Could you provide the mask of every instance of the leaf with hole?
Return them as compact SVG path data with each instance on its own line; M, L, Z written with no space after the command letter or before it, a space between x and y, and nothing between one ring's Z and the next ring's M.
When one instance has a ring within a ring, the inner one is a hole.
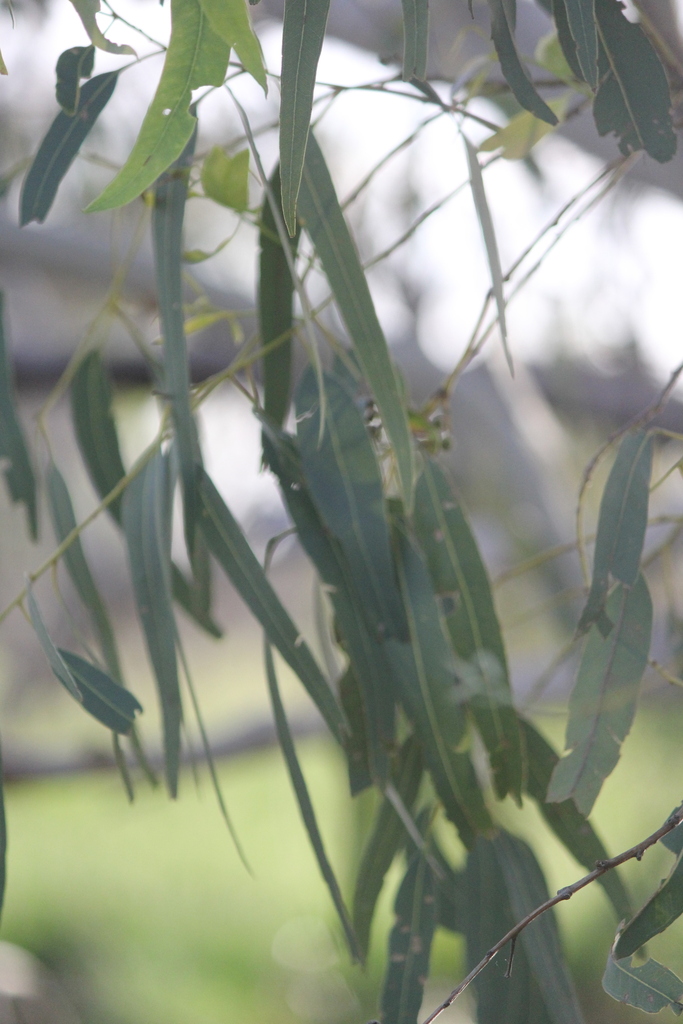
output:
M18 414L11 363L5 333L4 293L0 292L0 458L5 479L12 501L21 503L25 506L30 534L35 541L38 531L36 482L25 437Z
M201 171L201 180L205 195L221 205L239 212L247 211L249 203L249 149L243 149L232 157L228 156L220 146L214 146L204 159Z
M667 968L653 959L649 959L638 965L634 965L630 957L616 960L612 951L608 960L602 982L604 990L614 999L649 1013L657 1013L668 1006L678 1017L683 1013L683 981Z
M56 97L57 101L67 115L71 116L76 113L80 97L81 79L86 79L91 77L94 65L95 47L74 46L64 51L57 60L56 69Z

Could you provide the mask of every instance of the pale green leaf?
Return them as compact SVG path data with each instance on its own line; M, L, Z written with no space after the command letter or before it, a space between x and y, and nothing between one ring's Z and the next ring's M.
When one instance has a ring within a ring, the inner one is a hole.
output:
M513 117L506 126L500 129L487 139L478 147L481 152L491 152L501 149L501 155L504 159L511 160L525 159L537 142L554 130L554 126L537 118L527 111L522 111ZM568 96L549 101L549 105L557 116L560 124L564 119L568 104Z
M245 69L249 72L267 94L267 80L260 43L253 30L245 0L200 0L202 9L217 36L236 52Z
M232 157L227 156L220 146L214 146L203 162L201 173L201 180L205 195L224 206L243 213L249 206L249 149L243 149Z
M134 49L128 45L118 45L112 42L105 37L99 27L96 17L101 7L100 0L71 0L93 45L104 51L115 54L125 54L137 56Z

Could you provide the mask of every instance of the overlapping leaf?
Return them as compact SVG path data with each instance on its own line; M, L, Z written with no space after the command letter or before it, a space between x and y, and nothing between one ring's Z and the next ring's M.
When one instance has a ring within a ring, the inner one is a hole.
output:
M5 462L3 469L6 483L13 501L23 503L26 510L30 534L34 540L37 536L37 506L36 483L26 442L16 406L11 364L5 334L4 294L0 291L0 456Z
M101 7L100 0L71 0L82 22L84 28L94 46L106 52L114 54L136 56L134 49L127 45L120 45L112 42L104 36L95 18Z
M583 72L578 57L576 43L572 34L569 22L569 17L565 0L553 0L549 8L549 14L551 9L557 31L558 39L563 55L573 74L579 80L583 79Z
M345 746L346 751L350 793L354 796L371 786L373 781L368 752L369 748L366 724L365 708L361 689L350 664L339 680L338 687L340 702L348 724L348 735Z
M614 949L615 958L629 957L653 937L668 928L683 912L683 854L679 854L668 876L645 904L626 925L622 928Z
M143 711L142 707L133 694L96 666L74 653L60 648L59 653L70 672L80 692L82 706L95 718L116 733L129 734L134 724L136 714Z
M205 195L222 205L238 212L244 212L249 206L249 150L245 148L230 158L220 146L215 146L204 159L201 172L201 180Z
M605 779L618 763L621 744L631 728L640 682L648 660L652 622L652 604L645 579L640 575L632 589L620 584L608 600L605 611L615 626L605 638L596 626L592 627L583 653L576 683L570 699L566 741L568 751L555 767L546 798L552 802L561 802L571 797L583 815L589 814Z
M615 999L649 1013L657 1013L668 1006L678 1017L683 1013L683 981L668 969L653 959L648 959L644 964L634 965L630 957L616 960L612 952L608 960L602 982L603 987L607 993Z
M94 66L95 46L84 47L76 46L68 49L61 54L57 61L56 70L56 95L57 101L67 115L71 116L76 113L80 96L80 80L84 78L90 78Z
M504 76L520 104L536 116L552 125L558 123L554 113L537 92L519 56L514 37L514 19L515 3L509 3L505 0L488 0L491 13L491 26L492 36Z
M234 49L247 72L248 71L267 93L267 79L260 44L252 28L247 5L244 0L200 0L201 6L214 32L228 47Z
M429 42L429 9L428 0L402 0L404 44L402 76L405 81L409 81L413 79L424 80L427 74L427 69Z
M567 22L576 48L576 54L583 78L595 89L598 84L598 44L596 20L595 0L562 0L566 13Z

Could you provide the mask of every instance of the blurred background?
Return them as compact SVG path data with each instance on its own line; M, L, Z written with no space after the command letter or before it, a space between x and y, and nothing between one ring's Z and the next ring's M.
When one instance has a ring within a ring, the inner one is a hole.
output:
M227 636L215 642L181 619L181 631L218 761L227 804L254 874L245 872L221 819L198 749L195 723L187 724L188 765L176 804L140 777L132 806L111 764L106 734L76 708L53 679L30 626L16 610L0 631L0 698L9 836L8 890L0 935L0 1022L74 1024L360 1024L374 1016L397 873L385 886L368 968L350 967L273 738L262 665L260 632L226 581L216 577L216 616ZM569 549L525 572L515 570L538 553L572 540L577 494L585 465L609 433L652 402L681 358L682 157L661 169L643 158L600 203L589 209L600 171L618 152L577 119L565 132L545 138L524 161L496 160L485 175L504 271L540 236L519 276L550 252L509 307L509 334L517 375L510 379L496 335L457 385L449 410L452 446L444 454L470 515L496 588L518 703L561 750L564 703L575 672L575 656L563 657L574 627L582 583L577 554ZM97 504L75 446L67 396L51 391L78 346L101 344L115 383L115 413L128 466L155 435L160 416L139 349L154 345L159 333L146 207L140 201L110 216L80 213L125 159L159 75L159 56L128 71L66 179L45 225L16 226L21 176L56 113L53 66L64 48L88 42L67 0L23 0L0 12L0 39L9 74L0 84L0 280L22 414L40 470L51 452L68 481L80 520ZM434 393L466 347L491 283L457 124L421 101L356 87L390 79L401 47L399 6L386 0L338 0L319 71L318 131L365 262L380 259L369 276L378 311L416 407ZM223 367L255 331L256 217L236 215L196 197L186 213L186 248L209 252L234 235L219 255L188 268L189 313L229 312L190 338L195 381ZM658 827L681 797L681 694L654 670L645 679L640 713L618 769L605 785L592 819L613 854ZM260 469L259 428L244 397L228 383L203 404L200 417L207 467L258 553L288 522L273 480ZM328 851L346 890L350 892L373 796L348 801L345 768L296 682L279 666L287 703ZM124 550L114 527L101 516L83 535L84 548L117 626L127 683L145 707L141 728L152 758L159 744L154 685L135 617ZM652 656L675 678L681 673L680 480L676 473L653 493L646 559L658 613ZM558 910L588 1023L634 1021L636 1015L603 996L599 983L615 924L601 891L595 886ZM42 501L40 541L28 543L23 514L0 489L0 603L4 608L56 545ZM445 99L488 42L438 2L432 16L436 84ZM319 593L308 561L291 538L278 547L272 580L316 651ZM35 588L51 632L62 643L87 630L87 618L61 569ZM527 805L522 815L510 807L509 827L533 842L553 891L582 874ZM120 20L141 26L153 39L167 39L170 11L149 0L119 0L110 38L134 45L140 55L159 49ZM234 154L246 144L230 97L217 90L200 103L199 155L218 143ZM267 170L276 160L277 84L265 98L242 76L233 86L252 119ZM424 1010L434 1007L463 972L462 944L439 932ZM264 0L255 10L268 68L277 74L281 33L277 5ZM637 903L669 868L664 850L624 869ZM520 35L529 55L550 26L539 7L519 0ZM674 969L683 967L678 924L651 946ZM683 403L676 391L658 422L673 434L683 433ZM106 305L112 272L130 256L132 266L115 309ZM654 481L680 458L680 441L674 438L658 450ZM588 498L587 532L594 524L607 465L600 465ZM471 109L500 126L514 111L477 99ZM671 46L678 47L674 9L659 1ZM472 1019L467 998L444 1019L463 1024ZM464 130L477 145L491 132L469 120ZM97 52L96 72L119 66L121 59ZM548 231L559 212L579 193L585 198ZM393 148L397 151L356 195L368 175ZM312 295L325 296L324 281L312 279Z

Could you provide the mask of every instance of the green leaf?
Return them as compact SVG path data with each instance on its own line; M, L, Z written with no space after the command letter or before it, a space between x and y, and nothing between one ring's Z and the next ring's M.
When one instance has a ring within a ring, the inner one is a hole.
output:
M177 796L182 712L176 653L176 627L172 608L170 551L173 481L169 456L159 452L131 482L126 490L123 503L123 525L126 537L135 599L156 681L161 706L164 742L166 780L171 797Z
M249 149L243 149L232 157L227 156L221 146L214 146L204 160L201 172L201 180L204 191L207 196L222 205L238 212L244 212L249 207Z
M91 79L81 89L76 114L72 117L61 111L54 120L42 142L24 181L20 203L20 224L24 226L33 220L43 223L50 209L60 184L101 112L111 97L118 79L118 72L110 72Z
M31 584L27 581L27 593L26 600L30 619L42 648L56 677L76 701L83 704L83 698L79 687L64 659L50 637L33 594Z
M641 574L632 589L620 584L608 600L606 610L614 626L608 636L604 637L596 626L592 627L583 653L576 684L570 699L566 741L568 751L554 769L547 796L550 802L560 802L571 797L580 811L587 816L590 812L604 780L619 761L621 744L630 730L640 682L648 660L652 622L652 605L646 582Z
M71 116L75 114L78 106L80 95L80 80L84 78L90 78L94 65L95 47L74 46L68 49L61 54L57 61L56 68L56 97L57 101L67 115Z
M295 747L280 695L275 671L271 647L266 639L264 645L266 673L279 743L285 759L302 817L323 878L328 888L344 931L350 953L354 960L363 961L363 955L359 945L335 875L326 853L304 777L297 756Z
M275 219L267 193L262 206L259 238L260 258L259 262L258 307L261 341L264 347L279 341L263 358L264 412L278 426L283 424L289 407L291 379L294 286L287 258L278 234ZM271 193L276 203L281 204L280 174L278 165L272 175L269 184ZM296 233L290 241L291 260L296 260L300 231L298 223Z
M0 754L0 915L3 909L6 884L7 834L2 767L2 758Z
M644 431L640 430L627 435L622 442L608 478L601 501L594 555L593 579L587 601L576 631L581 634L596 622L604 633L611 625L609 617L605 620L604 607L611 577L631 587L637 579L647 523L652 456L652 437Z
M376 639L392 636L407 640L407 627L393 562L388 522L385 513L381 473L365 423L352 395L336 377L329 373L322 375L326 397L324 430L320 427L321 413L317 383L313 369L310 365L302 377L296 393L297 437L304 476L314 502L328 529L339 541L359 598Z
M273 644L300 679L337 740L342 744L346 728L343 714L335 697L305 642L274 591L242 532L210 479L203 470L199 470L199 492L202 504L200 525L210 550L264 629L269 642Z
M324 38L329 9L329 0L287 0L284 11L282 55L280 126L279 140L283 219L292 238L297 230L296 215L298 194L300 189L309 132L317 67Z
M385 796L379 807L372 830L364 847L356 881L353 906L353 920L355 932L364 957L368 956L372 919L386 874L406 838L405 828L390 800ZM418 793L423 773L423 759L419 744L412 735L403 744L396 756L392 771L391 780L408 811L413 809Z
M101 499L105 498L125 475L114 421L111 409L112 403L111 385L99 352L93 351L87 355L79 365L74 375L71 386L71 403L72 417L77 440L83 459L94 487ZM109 503L108 509L115 520L120 523L122 496Z
M458 934L464 934L466 926L465 921L465 906L467 899L466 877L464 871L455 871L446 859L436 844L432 840L431 849L431 856L440 869L441 877L436 879L438 892L438 924L448 930Z
M405 875L402 881L394 904L395 920L389 939L388 965L381 1000L382 1019L395 1024L416 1024L422 1001L425 982L429 975L429 965L432 941L436 924L436 888L432 873L424 855L418 854L411 858Z
M11 366L4 329L4 294L0 291L0 457L4 460L3 472L13 502L20 502L25 505L31 537L35 540L38 532L36 483L24 434L18 414Z
M60 648L59 654L68 668L79 689L81 697L79 703L95 718L107 727L117 733L129 734L135 721L136 712L142 712L142 707L132 693L126 689L99 668L74 653Z
M406 713L413 722L423 746L426 764L434 781L435 788L449 818L455 825L465 846L471 848L479 834L492 826L468 753L462 752L466 742L467 725L461 685L457 677L454 660L426 566L416 548L406 536L399 536L399 576L409 625L410 645L391 640L386 642L387 653Z
M193 579L188 581L174 562L171 567L173 598L199 626L216 639L223 637L223 630L212 617L211 610L211 568L208 550L202 535L198 533L195 539L195 548L193 560Z
M598 84L598 44L596 20L595 0L564 0L568 24L576 46L577 59L584 79L595 89Z
M405 82L413 79L426 80L429 43L429 9L428 0L402 0L404 43L402 77Z
M371 786L373 781L369 762L365 710L362 693L352 668L349 666L340 679L338 685L340 702L349 726L349 733L345 746L347 758L350 792L354 796Z
M267 95L267 79L260 44L252 28L247 6L244 0L200 0L203 11L217 36L236 52L245 69L253 76Z
M522 111L513 117L506 126L497 131L480 145L479 150L483 152L492 152L501 148L501 155L504 159L511 160L525 159L529 154L537 142L554 130L553 126L537 118L527 111ZM559 99L549 101L549 105L561 123L564 119L568 103L568 95Z
M542 120L552 125L557 124L557 118L551 109L540 96L531 81L517 51L513 33L514 21L515 0L488 0L491 13L491 23L492 37L498 56L503 74L518 102L527 110Z
M683 851L683 827L678 826L663 837L660 841L664 846L676 855L677 855Z
M509 793L520 800L525 766L519 726L512 704L505 650L488 577L475 540L465 516L444 473L436 462L425 458L423 472L417 484L414 522L416 534L426 558L436 594L441 598L455 603L455 610L445 618L454 651L467 663L473 660L481 685L469 704L489 754L496 792L502 798Z
M100 0L71 0L81 20L84 28L94 46L108 53L137 56L134 49L127 45L117 45L108 40L101 31L97 23L96 16L100 9Z
M0 75L8 75L8 70L1 52L0 54ZM2 881L2 896L4 899L4 875ZM1 909L1 902L0 904L0 911ZM3 813L4 815L4 808ZM3 867L4 870L4 864Z
M312 240L335 297L339 310L349 332L360 366L373 394L396 460L400 493L408 513L413 509L414 451L405 408L383 333L377 317L364 272L336 196L330 174L312 131L309 137L298 205L300 222Z
M112 677L118 682L122 683L122 676L115 639L106 609L85 557L80 537L70 544L64 554L64 562L80 598L91 617L98 636L104 660ZM48 469L46 481L51 516L58 542L63 542L76 526L76 519L67 486L61 474L52 462Z
M520 718L520 723L525 741L528 763L527 792L536 802L548 825L576 860L589 871L593 870L597 861L608 859L609 854L591 825L579 811L571 798L560 803L547 803L546 796L552 773L560 758L539 732L529 723ZM631 917L630 899L617 870L613 869L597 879L609 898L620 921Z
M677 1015L683 1014L683 982L675 974L653 959L649 959L639 966L632 965L631 958L616 960L611 952L602 981L603 988L614 999L650 1013L656 1013L668 1006Z
M565 0L552 0L552 14L556 26L558 38L563 55L574 76L579 80L583 80L583 73L578 57L576 44L570 28L568 12Z
M676 150L677 140L671 117L671 99L665 72L655 50L640 25L630 21L623 14L623 4L610 0L595 0L600 46L600 84L593 108L594 117L599 134L604 135L613 132L619 136L619 148L623 154L642 149L659 162L666 162L672 158Z
M653 937L668 928L683 912L683 853L679 855L668 877L664 879L656 891L621 931L614 949L614 956L618 959L629 956L634 953Z
M198 0L171 0L172 24L171 36L158 88L146 114L133 149L124 166L96 200L89 204L86 212L100 211L122 206L138 197L146 189L181 156L196 127L196 118L189 112L192 90L204 85L220 86L224 80L230 50L211 28Z

